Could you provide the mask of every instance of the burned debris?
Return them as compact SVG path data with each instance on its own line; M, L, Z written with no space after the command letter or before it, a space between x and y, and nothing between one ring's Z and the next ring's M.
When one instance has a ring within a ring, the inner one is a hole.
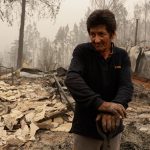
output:
M68 99L72 99L66 94L66 88L61 86L60 83L61 78L58 79L55 75L42 74L45 76L37 78L36 73L34 79L33 73L32 78L26 77L26 73L25 76L18 79L20 82L16 85L11 85L0 80L0 146L8 144L16 143L18 145L23 145L25 142L35 140L35 135L38 130L45 129L51 131L62 131L67 132L70 130L73 114L72 110L73 110L72 102ZM33 71L26 69L28 71L33 72ZM25 72L26 70L22 70ZM55 87L54 85L55 82Z
M66 133L70 130L73 116L74 102L72 98L69 94L64 84L65 72L61 73L56 71L49 73L45 73L37 70L35 71L31 69L25 69L20 72L20 78L14 76L14 85L12 85L10 81L6 80L1 80L0 83L0 148L5 150L13 148L20 149L42 149L49 150L47 149L62 150L71 150L72 142L72 138L71 134ZM134 88L135 88L133 100L129 105L128 112L128 116L125 120L126 127L122 137L121 150L129 149L140 149L138 150L148 149L150 145L149 146L150 125L149 115L150 85L150 81L147 79L143 79L133 76ZM12 79L9 76L8 79Z

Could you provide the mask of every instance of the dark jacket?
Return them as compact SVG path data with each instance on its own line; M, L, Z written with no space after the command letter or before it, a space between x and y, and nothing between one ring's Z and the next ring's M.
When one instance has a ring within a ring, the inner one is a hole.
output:
M126 51L120 48L112 46L112 55L106 61L95 49L91 43L85 43L78 45L75 49L73 53L73 57L66 77L65 83L74 99L76 101L74 117L72 127L70 132L87 136L95 138L102 138L98 133L96 127L96 117L98 112L97 110L100 105L105 101L119 103L123 105L126 109L128 107L128 103L131 99L133 91L133 86L131 80L130 61ZM117 133L121 132L123 130L120 128Z

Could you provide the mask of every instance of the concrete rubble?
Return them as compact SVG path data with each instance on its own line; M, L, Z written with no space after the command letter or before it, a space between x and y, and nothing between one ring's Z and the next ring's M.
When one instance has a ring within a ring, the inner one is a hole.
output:
M35 135L38 130L46 129L52 131L60 131L67 132L70 130L72 118L73 116L73 112L69 111L67 108L66 104L60 101L60 100L56 94L56 88L50 86L45 88L40 83L38 84L30 81L30 82L25 81L21 84L12 86L2 81L0 81L0 146L8 144L23 145L25 142L30 141L34 141L35 139Z

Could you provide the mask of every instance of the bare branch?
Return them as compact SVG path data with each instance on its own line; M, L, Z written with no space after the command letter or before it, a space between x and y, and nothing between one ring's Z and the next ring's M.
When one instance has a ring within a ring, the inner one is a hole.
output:
M0 9L0 15L1 13L0 17L3 22L4 22L3 16L5 15L3 13Z

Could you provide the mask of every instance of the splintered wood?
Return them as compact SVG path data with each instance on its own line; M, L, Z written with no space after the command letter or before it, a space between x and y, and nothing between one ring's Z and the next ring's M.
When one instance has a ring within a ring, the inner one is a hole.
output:
M27 81L20 85L16 86L11 86L2 81L0 81L0 145L11 144L21 145L30 140L35 140L35 135L38 129L45 129L53 131L62 131L67 132L70 130L73 113L67 109L66 105L62 103L59 99L56 98L56 94L55 89L50 86L47 89L43 87L38 83L31 82L27 82Z

